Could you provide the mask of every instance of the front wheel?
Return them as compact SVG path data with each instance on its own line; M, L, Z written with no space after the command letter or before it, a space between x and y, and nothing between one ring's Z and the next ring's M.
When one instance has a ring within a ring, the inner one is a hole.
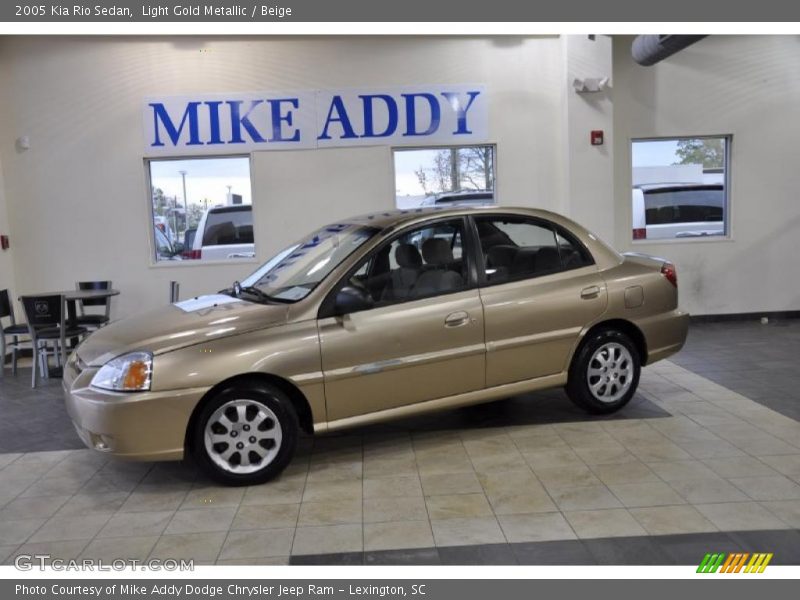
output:
M570 368L566 391L570 399L578 406L589 412L597 414L607 414L619 410L629 402L637 388L641 369L639 353L630 338L622 332L610 329L595 332L584 342L574 358Z
M287 466L295 451L298 433L298 419L292 403L281 390L268 385L259 385L253 388L233 387L221 391L202 407L191 433L193 457L204 472L216 481L228 485L249 485L263 483L276 476Z

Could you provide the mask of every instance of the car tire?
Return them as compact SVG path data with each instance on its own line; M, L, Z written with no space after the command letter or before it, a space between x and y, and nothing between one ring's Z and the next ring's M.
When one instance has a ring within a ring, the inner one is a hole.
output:
M266 482L281 473L292 459L296 448L299 428L297 415L292 403L285 393L276 387L258 382L250 385L236 385L219 392L203 405L194 422L193 429L190 433L192 457L204 473L219 483L232 486L253 485Z
M603 329L590 334L581 345L570 366L566 388L567 395L577 406L593 414L608 414L618 411L630 401L637 389L641 368L641 360L636 346L626 334L614 329Z

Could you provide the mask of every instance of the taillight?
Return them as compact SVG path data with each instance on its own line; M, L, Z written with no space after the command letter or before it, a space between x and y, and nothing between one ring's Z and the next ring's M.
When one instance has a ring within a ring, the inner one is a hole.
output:
M639 240L646 239L646 228L635 228L631 231L633 231L633 240Z
M193 249L186 253L186 258L191 259L200 259L201 257L201 249Z
M677 288L677 273L675 265L671 263L664 263L661 269L661 273L671 284Z

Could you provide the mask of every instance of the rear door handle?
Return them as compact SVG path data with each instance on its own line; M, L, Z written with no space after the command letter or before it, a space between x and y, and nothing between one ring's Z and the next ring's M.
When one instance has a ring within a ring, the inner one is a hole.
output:
M584 288L581 292L581 299L590 299L595 298L599 295L600 291L600 287L595 285Z
M463 311L460 311L449 314L445 319L445 326L450 328L462 326L468 324L470 321L470 316L468 312Z

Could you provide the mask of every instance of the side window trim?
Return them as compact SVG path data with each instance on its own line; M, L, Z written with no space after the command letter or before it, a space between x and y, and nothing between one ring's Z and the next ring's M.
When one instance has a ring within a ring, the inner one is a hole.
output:
M370 250L350 269L341 278L331 289L322 302L316 319L330 318L335 315L334 304L336 295L365 264L373 260L380 252L399 238L421 229L425 229L441 223L461 221L462 231L462 256L467 262L467 281L464 289L418 298L413 298L392 303L385 306L398 306L410 302L457 293L475 289L479 286L476 276L479 271L474 259L474 249L473 240L470 234L470 225L468 215L451 215L428 221L423 224L410 225L401 229L392 230L390 235Z
M592 254L578 238L566 229L551 221L540 217L521 215L509 213L489 213L491 214L469 215L471 235L473 239L473 246L475 253L474 262L476 266L476 274L479 288L491 287L533 279L592 266L596 264ZM545 273L534 273L511 277L504 281L491 282L487 279L485 269L485 257L477 225L477 219L492 220L506 219L527 222L550 230L554 235L561 265L560 269ZM576 247L586 259L586 263L573 267L564 267L558 236L562 237Z

